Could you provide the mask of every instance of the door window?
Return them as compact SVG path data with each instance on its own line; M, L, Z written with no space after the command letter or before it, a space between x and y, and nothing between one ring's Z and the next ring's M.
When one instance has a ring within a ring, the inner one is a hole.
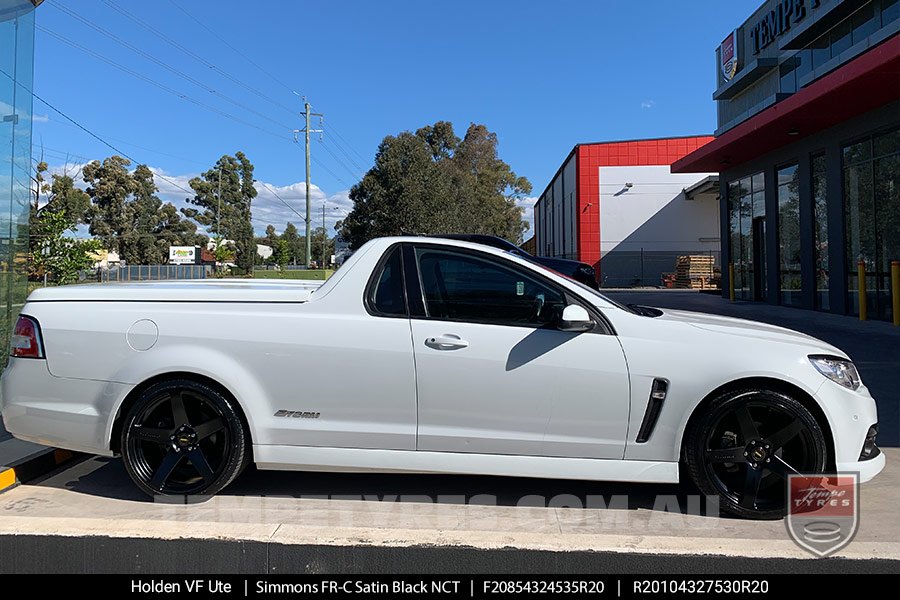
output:
M401 246L396 246L384 262L380 274L373 280L368 298L371 311L377 314L387 316L407 316L407 310L403 284Z
M426 307L426 316L436 319L532 327L539 327L557 322L566 303L564 294L524 271L498 261L466 253L440 249L416 247L416 254Z

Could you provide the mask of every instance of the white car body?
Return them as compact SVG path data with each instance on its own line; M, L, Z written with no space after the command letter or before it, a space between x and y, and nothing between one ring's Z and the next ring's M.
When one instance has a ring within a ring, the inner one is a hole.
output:
M116 448L114 426L130 393L147 380L175 373L188 373L217 382L231 394L246 415L254 462L262 469L460 473L641 482L677 482L685 428L698 405L717 390L742 380L778 381L814 401L827 423L829 451L837 471L859 471L862 482L875 476L884 467L884 455L859 461L867 431L877 420L875 403L864 386L852 391L826 378L809 363L809 354L847 355L823 341L775 326L711 315L666 310L656 318L635 314L565 278L505 252L461 241L409 237L375 239L361 248L324 284L259 280L222 280L70 286L33 291L22 311L40 324L46 359L12 358L2 378L2 414L5 426L16 438L93 454L113 455ZM583 333L421 318L391 318L370 314L364 301L367 285L385 252L397 243L422 244L469 250L538 274L602 315L615 333ZM641 444L635 441L656 378L669 380L668 394L651 437Z

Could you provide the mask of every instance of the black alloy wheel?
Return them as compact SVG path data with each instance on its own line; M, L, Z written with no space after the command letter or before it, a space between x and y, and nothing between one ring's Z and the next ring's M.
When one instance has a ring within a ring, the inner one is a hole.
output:
M779 519L786 514L786 482L789 474L823 473L827 459L827 448L823 431L815 418L802 403L786 395L766 389L749 389L725 394L709 404L687 434L685 441L685 461L690 475L703 494L719 496L721 509L738 516L755 519Z
M213 388L192 380L178 379L154 384L142 393L127 415L122 430L121 449L126 470L139 488L149 495L212 495L231 483L249 461L249 438L232 401Z

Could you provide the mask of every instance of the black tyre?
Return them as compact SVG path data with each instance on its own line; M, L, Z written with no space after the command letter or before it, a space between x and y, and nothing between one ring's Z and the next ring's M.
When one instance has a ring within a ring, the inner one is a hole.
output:
M789 473L820 473L824 471L827 459L827 448L823 431L815 418L803 404L787 395L764 389L747 389L722 395L703 408L702 413L685 434L684 457L688 473L703 494L720 496L720 509L741 517L755 519L780 519L786 514L786 481Z
M124 464L129 475L140 489L149 495L213 495L228 485L240 474L250 459L249 438L241 418L231 400L211 387L188 379L175 379L154 384L144 391L126 415L122 430L121 449Z

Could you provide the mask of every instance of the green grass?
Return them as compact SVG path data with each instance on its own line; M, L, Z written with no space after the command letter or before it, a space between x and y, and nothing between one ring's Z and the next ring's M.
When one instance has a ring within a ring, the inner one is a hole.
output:
M253 274L254 278L269 279L290 279L313 280L324 280L331 276L334 272L333 270L287 270L283 271L271 270L255 270Z

